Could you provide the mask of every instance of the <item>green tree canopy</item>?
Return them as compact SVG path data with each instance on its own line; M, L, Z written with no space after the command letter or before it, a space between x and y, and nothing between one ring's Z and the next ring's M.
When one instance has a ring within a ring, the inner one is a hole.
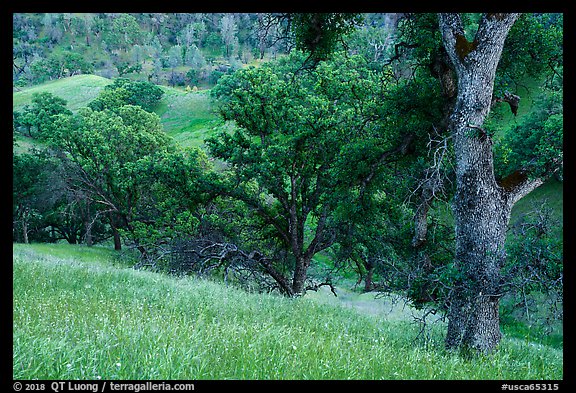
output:
M295 38L297 48L310 53L311 58L316 62L327 59L335 50L343 35L351 31L362 21L362 14L346 13L294 13L288 15L291 31Z
M562 178L563 166L563 101L561 93L557 91L550 93L540 94L535 101L534 109L525 118L505 134L496 148L496 169L500 172L499 177L512 179L514 172L521 171L533 177L544 176L548 174L555 173Z
M47 138L53 130L54 123L58 115L70 115L73 113L66 108L67 101L48 92L41 92L32 94L32 104L24 106L23 111L14 115L15 127L24 127L30 137L37 137L41 139ZM31 134L34 128L35 134Z
M112 225L118 227L129 227L131 222L137 215L139 204L147 190L142 178L144 174L138 171L138 164L149 156L166 151L170 148L170 139L163 131L157 115L147 112L138 106L127 105L120 107L115 113L109 110L95 111L84 107L74 116L60 116L57 129L50 140L52 147L56 149L64 161L68 184L72 189L81 190L85 193L86 197L98 206L100 211L108 213L115 221Z
M115 78L112 84L106 86L99 96L87 105L94 110L102 110L106 109L115 110L125 105L137 105L146 111L152 112L158 104L164 93L162 89L153 83L145 81L134 81L127 78Z
M116 248L120 248L119 239L120 233L138 247L144 257L148 257L157 243L184 233L190 235L197 224L196 206L202 202L207 189L204 185L204 173L210 168L205 155L197 149L186 151L179 150L163 130L158 116L133 105L124 105L113 111L109 110L95 111L89 108L83 108L74 116L59 117L58 130L50 140L52 147L63 162L65 178L68 187L82 194L95 208L97 217L106 217L116 237Z
M207 141L213 155L227 162L230 169L227 195L244 202L272 232L280 247L290 253L288 264L292 272L291 280L285 279L284 292L292 296L305 290L306 271L314 255L334 244L350 221L368 220L376 204L376 196L387 168L385 163L397 162L417 133L425 129L421 123L417 127L408 113L403 124L386 116L394 108L378 105L381 100L396 94L392 74L371 70L362 56L335 56L334 61L321 63L313 70L301 71L306 56L294 51L290 56L275 63L268 63L259 68L247 68L225 77L213 90L224 120L234 121L232 132L223 132ZM412 129L406 135L404 126Z
M36 154L23 153L23 154L14 155L12 160L13 190L12 202L13 220L13 237L28 244L30 234L33 230L34 225L41 221L39 201L43 183L46 177L47 159Z

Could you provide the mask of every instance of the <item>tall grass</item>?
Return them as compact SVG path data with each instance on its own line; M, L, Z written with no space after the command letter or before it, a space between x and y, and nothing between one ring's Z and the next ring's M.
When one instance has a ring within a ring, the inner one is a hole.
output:
M353 309L318 301L311 297L292 299L263 294L252 294L218 283L186 277L176 278L151 272L137 271L115 262L111 252L101 249L62 245L58 246L14 245L13 250L13 378L19 379L354 379L562 379L562 351L523 340L504 338L499 351L494 355L470 360L445 352L442 345L442 330L440 326L432 331L432 341L425 345L414 341L418 328L407 321L388 321L382 317L360 314Z

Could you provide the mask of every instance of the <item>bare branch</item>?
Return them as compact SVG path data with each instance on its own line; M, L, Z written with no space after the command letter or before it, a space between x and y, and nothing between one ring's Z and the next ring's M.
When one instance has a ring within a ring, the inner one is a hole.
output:
M305 288L307 292L308 290L317 291L318 291L319 288L323 286L329 286L331 291L334 295L336 298L337 296L336 290L335 288L331 282L324 282L320 283L312 283Z
M428 155L432 157L432 163L430 167L425 170L423 179L412 193L412 195L420 190L420 200L414 216L415 230L414 236L412 242L412 246L417 248L423 245L426 241L427 229L427 214L433 200L440 196L444 196L444 179L446 178L443 167L449 150L448 140L452 137L448 136L437 139L430 135L428 145L429 150ZM440 135L435 127L434 129L436 135Z
M236 244L216 241L206 238L174 241L167 251L163 251L161 257L170 256L169 264L173 273L195 273L202 277L214 271L222 272L226 281L232 276L242 285L251 288L255 286L262 290L269 290L278 289L285 295L292 296L293 292L289 280L273 266L272 259L259 251L255 250L249 253L239 248Z

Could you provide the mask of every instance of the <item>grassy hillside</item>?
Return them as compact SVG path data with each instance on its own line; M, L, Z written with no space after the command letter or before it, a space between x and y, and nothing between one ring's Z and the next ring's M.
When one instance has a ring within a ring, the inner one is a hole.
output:
M102 88L111 83L110 79L94 75L78 75L70 77L55 80L20 90L13 93L13 110L19 110L23 105L31 103L33 93L48 92L66 100L68 109L75 111L79 108L85 106L97 96Z
M66 245L13 245L13 379L357 379L562 379L562 351L530 341L504 337L500 351L492 357L467 360L445 352L442 344L443 326L434 326L431 342L425 346L415 339L418 328L398 314L388 319L386 313L369 314L358 308L321 300L321 295L292 299L260 294L250 294L217 283L189 278L175 278L160 274L130 269L113 257L113 252L97 247L90 248Z
M187 92L183 90L162 86L164 93L156 112L160 117L164 130L178 143L184 146L201 146L205 137L210 134L217 121L217 116L212 112L208 91ZM85 106L91 101L97 97L101 89L112 82L109 79L94 75L79 75L68 78L64 78L21 90L13 93L13 110L20 110L23 105L31 103L32 95L38 92L48 92L62 98L68 102L67 107L73 111ZM28 138L18 135L17 142L25 148L34 143Z
M178 89L167 87L162 87L165 93L156 112L160 117L164 129L179 145L188 146L201 147L205 138L211 135L215 126L218 122L217 114L213 112L208 90L192 92L188 92Z

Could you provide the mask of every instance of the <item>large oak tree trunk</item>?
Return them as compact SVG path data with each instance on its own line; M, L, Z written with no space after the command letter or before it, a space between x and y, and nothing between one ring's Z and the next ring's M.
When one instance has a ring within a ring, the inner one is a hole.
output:
M456 283L449 313L449 323L446 341L447 347L458 347L462 345L486 352L496 348L500 339L499 323L500 269L505 257L504 247L506 231L510 215L510 209L498 186L491 178L491 166L475 171L465 171L460 180L461 184L454 199L454 207L456 231L456 249L455 260L460 276Z
M483 352L490 352L497 347L501 337L499 328L500 268L505 257L504 242L512 204L507 191L497 184L494 174L491 138L481 127L490 110L495 74L506 37L518 14L487 14L482 17L474 41L470 42L466 39L459 15L455 14L441 14L439 19L444 45L453 64L458 80L458 93L455 106L450 119L450 128L453 136L456 161L456 181L457 189L453 205L455 219L456 243L455 264L459 274L451 299L446 344L448 348L469 348Z

